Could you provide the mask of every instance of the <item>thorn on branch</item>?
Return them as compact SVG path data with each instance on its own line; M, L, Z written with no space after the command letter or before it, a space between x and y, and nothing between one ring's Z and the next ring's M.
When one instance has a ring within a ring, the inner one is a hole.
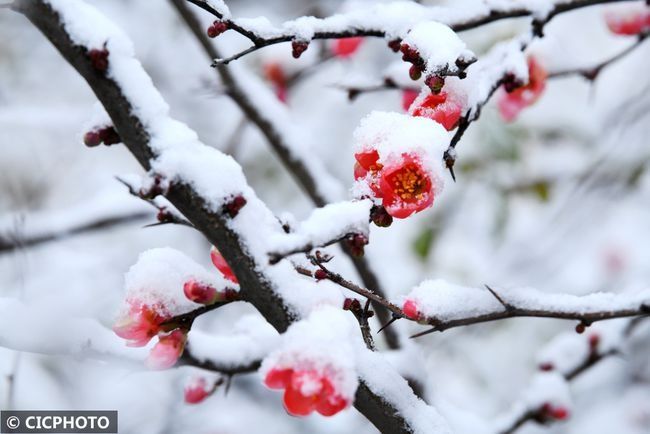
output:
M508 303L494 290L489 286L485 284L486 289L495 297L508 313L512 311L515 310L515 307Z

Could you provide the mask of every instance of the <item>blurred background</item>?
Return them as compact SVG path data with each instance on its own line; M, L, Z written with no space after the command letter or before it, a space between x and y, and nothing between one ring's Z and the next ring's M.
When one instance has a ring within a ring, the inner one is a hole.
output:
M593 84L578 76L550 80L542 98L510 125L503 122L492 102L459 143L456 184L448 177L445 190L432 208L385 229L373 227L366 256L394 300L425 278L443 278L462 285L529 286L543 291L585 294L597 291L625 292L647 288L650 281L650 142L650 41L604 70ZM143 250L170 245L209 267L209 244L192 229L172 225L142 228L155 220L155 211L131 195L115 176L143 172L124 146L85 148L81 140L96 100L84 81L25 18L0 9L0 241L0 296L45 308L61 317L95 318L110 328L123 299L123 276ZM220 391L196 407L183 403L183 386L191 367L153 373L113 362L23 353L4 348L0 339L0 407L4 409L117 409L122 433L372 433L376 430L352 408L330 419L315 415L299 420L284 414L280 395L263 388L257 374L236 377L228 395ZM314 206L280 164L265 140L227 95L196 40L167 1L115 0L90 2L122 27L134 42L136 54L171 107L172 115L197 131L202 141L234 156L243 167L250 184L275 213L305 218ZM556 320L518 319L452 330L408 341L426 384L425 398L449 418L476 418L473 434L515 402L537 368L536 353L557 334L573 330L575 324ZM299 61L292 60L288 43L269 47L237 61L271 86L267 65L277 62L287 74L303 71L286 93L287 106L303 146L348 188L353 182L352 131L371 110L403 111L400 90L362 94L352 101L341 87L378 84L400 59L379 39L367 38L352 57L330 59L330 42L316 41ZM518 432L633 434L650 432L650 329L645 323L626 346L624 357L610 357L572 383L572 417L568 422L544 428L530 423ZM625 49L634 39L610 34L599 6L557 16L530 49L549 72L594 65ZM273 2L227 1L235 17L267 16L274 24L303 15L328 15L377 2L278 0ZM529 20L507 20L460 34L479 57L495 43L526 31ZM196 326L217 334L228 334L237 321L256 312L240 302L201 318ZM69 227L115 217L120 223L106 223L90 231L29 246L21 242L38 234L64 234ZM248 40L227 32L215 42L228 55L248 46ZM347 259L332 246L337 271L358 281ZM405 338L421 328L400 321L394 325ZM211 17L194 7L207 29ZM470 0L447 2L458 7L472 7Z

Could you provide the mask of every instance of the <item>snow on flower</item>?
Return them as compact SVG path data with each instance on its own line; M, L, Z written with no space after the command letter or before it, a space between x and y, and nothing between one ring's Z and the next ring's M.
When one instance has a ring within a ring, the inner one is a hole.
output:
M128 346L145 346L152 338L159 336L159 341L152 350L147 365L159 369L175 362L184 346L186 331L173 330L173 325L163 324L173 317L193 310L201 305L196 303L208 302L210 297L216 301L224 294L232 294L234 285L216 273L209 272L182 253L170 248L159 248L143 252L127 273L125 279L126 294L124 307L113 328L116 334L127 341Z
M159 334L159 339L150 352L145 362L145 364L149 369L158 370L168 369L175 365L175 364L183 352L185 344L187 339L187 335L185 331L178 329L166 334Z
M452 92L442 91L438 94L434 94L425 89L415 100L410 107L409 112L412 116L417 116L429 118L439 123L449 131L455 129L458 125L464 106L462 99L456 93Z
M356 162L354 173L357 184L353 190L359 196L368 195L381 201L388 213L395 218L405 218L430 207L435 197L442 191L443 183L442 174L444 169L442 163L442 155L449 141L447 133L438 123L422 117L413 117L396 113L374 112L365 118L355 132L355 156Z
M650 30L650 6L641 3L628 5L618 6L607 8L605 12L605 20L608 27L611 32L618 35L631 36Z
M529 79L527 84L522 86L510 88L511 84L505 84L498 98L498 106L500 114L505 121L510 122L514 120L523 109L535 103L540 97L546 86L547 72L541 64L533 57L528 58Z
M284 390L284 405L288 413L295 416L305 416L315 411L325 416L333 415L352 405L358 382L355 365L355 346L363 346L353 315L331 306L324 306L314 312L307 318L292 325L282 337L282 342L279 349L272 353L264 360L261 370L265 385L272 389Z
M208 386L208 382L204 376L195 376L190 378L190 379L185 386L184 391L184 399L187 404L197 404L203 401L213 393L216 389L214 384Z

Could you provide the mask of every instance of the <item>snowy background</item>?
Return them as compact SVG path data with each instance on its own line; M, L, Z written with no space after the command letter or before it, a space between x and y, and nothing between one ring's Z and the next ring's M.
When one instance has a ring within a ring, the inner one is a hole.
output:
M384 229L373 226L366 256L394 300L425 279L439 278L466 286L533 287L541 291L586 294L598 291L621 293L646 289L650 280L650 177L646 169L650 158L650 41L604 71L593 85L579 77L550 80L542 98L513 124L503 124L492 102L460 142L456 184L450 180L432 208ZM196 231L180 226L142 227L155 220L155 212L130 194L114 177L142 171L124 146L85 148L80 141L96 99L82 79L24 17L0 9L0 235L18 238L112 215L145 214L136 221L30 247L0 252L0 299L19 299L36 312L48 311L49 339L65 339L56 333L58 319L93 318L110 328L124 298L124 275L143 250L170 245L209 268L209 244ZM316 415L298 419L285 414L280 395L263 387L259 373L236 377L227 396L222 389L198 406L183 403L183 387L191 367L151 373L138 365L76 357L36 354L0 348L0 407L22 409L117 409L122 433L369 433L377 431L353 408L331 418ZM166 1L89 1L123 28L133 40L138 58L172 108L170 114L196 130L203 142L233 155L242 165L251 186L276 214L288 212L303 220L313 207L278 161L261 135L227 96L196 41ZM557 320L515 319L451 330L408 341L407 356L393 358L400 371L425 379L426 396L459 432L480 433L521 398L537 369L540 350L560 333L572 333L576 324ZM347 187L353 185L352 131L371 110L402 111L399 91L364 94L351 103L339 85L378 83L398 56L386 49L384 40L368 38L351 59L332 59L313 68L288 93L288 107L301 144ZM642 324L622 350L624 357L610 357L571 383L571 420L544 428L529 422L520 432L631 434L650 432L650 326ZM530 49L550 71L594 65L625 48L633 39L609 34L599 6L558 16ZM228 2L234 16L265 16L276 23L305 14L331 14L366 2L284 0L264 3L239 0ZM517 35L529 25L526 20L506 20L460 35L478 57L495 42ZM239 302L202 317L195 326L217 335L230 335L238 323L256 314L253 308ZM236 62L260 76L264 62L275 60L299 69L314 61L319 41L298 62L291 59L288 43L264 49ZM28 329L0 317L0 347L15 348ZM230 54L248 45L242 37L228 33L217 39L222 51ZM331 267L354 279L354 270L334 246L329 249L336 257ZM423 328L402 320L394 325L405 338ZM615 329L624 320L594 325L590 330ZM449 3L471 8L471 1ZM210 17L199 12L207 28Z

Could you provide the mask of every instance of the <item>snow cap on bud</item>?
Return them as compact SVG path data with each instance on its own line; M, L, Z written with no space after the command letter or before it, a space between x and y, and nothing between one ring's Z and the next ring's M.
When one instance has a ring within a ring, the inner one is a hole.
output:
M159 340L151 350L145 364L149 369L158 370L162 370L170 368L175 365L180 356L182 355L187 337L186 332L178 329L166 334L159 335Z
M354 256L360 257L364 255L364 249L365 245L367 245L369 240L367 236L362 234L352 234L346 237L345 241L350 250Z

